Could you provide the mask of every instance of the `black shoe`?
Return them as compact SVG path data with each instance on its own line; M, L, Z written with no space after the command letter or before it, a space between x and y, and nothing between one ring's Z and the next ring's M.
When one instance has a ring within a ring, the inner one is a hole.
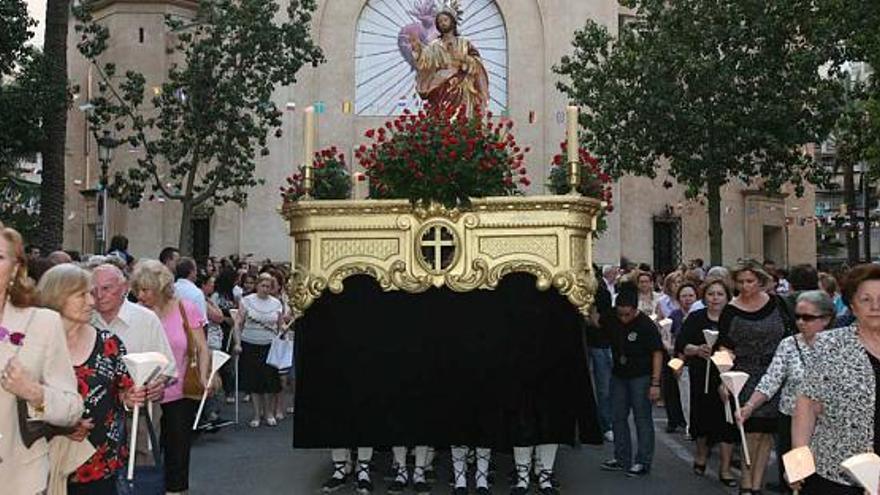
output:
M372 482L368 479L358 479L356 486L356 490L359 495L367 495L371 494L373 490L373 486Z
M545 486L547 487L539 488L538 493L541 495L559 495L559 491L556 487L550 486Z
M414 492L418 495L426 495L430 494L431 490L431 485L424 481L418 481L414 483L413 488Z
M609 460L605 461L600 465L600 469L607 471L623 471L625 468L621 463L614 459Z
M724 485L732 488L737 486L738 484L737 480L734 478L725 478L719 475L719 481Z
M468 491L466 487L457 487L453 489L453 495L467 495Z
M406 489L407 483L396 479L388 486L387 492L391 494L397 494L401 493Z
M489 488L485 487L477 487L476 491L476 495L488 495L491 493L490 492Z
M347 477L339 478L335 477L331 477L323 484L322 489L323 493L331 493L336 491L341 488L347 484Z
M672 434L676 432L678 427L679 426L673 425L668 425L665 430L667 434Z
M524 487L516 486L512 488L511 487L510 495L527 495L529 491L528 487Z

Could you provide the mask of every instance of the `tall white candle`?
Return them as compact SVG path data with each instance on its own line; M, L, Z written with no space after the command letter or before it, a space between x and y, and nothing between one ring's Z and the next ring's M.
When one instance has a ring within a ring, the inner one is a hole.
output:
M305 191L303 197L307 199L311 198L311 193L314 187L313 174L313 166L315 147L315 110L313 106L310 106L304 110L304 127L303 134L304 138L303 149L304 178L303 183Z
M578 161L578 125L579 107L571 105L567 107L567 163L571 164L572 163Z

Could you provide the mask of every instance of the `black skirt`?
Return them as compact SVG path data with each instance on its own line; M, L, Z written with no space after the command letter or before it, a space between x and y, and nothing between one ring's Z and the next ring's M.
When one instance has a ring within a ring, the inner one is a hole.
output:
M240 357L240 387L242 391L255 394L267 394L278 393L282 390L277 369L266 363L271 344L257 345L242 342L242 353Z

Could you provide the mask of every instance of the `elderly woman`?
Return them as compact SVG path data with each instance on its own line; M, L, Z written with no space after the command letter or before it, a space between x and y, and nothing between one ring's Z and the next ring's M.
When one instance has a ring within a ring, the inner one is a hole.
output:
M124 401L131 405L135 399L133 384L122 359L125 349L120 339L106 330L96 330L90 323L94 302L91 293L91 274L74 264L60 264L50 269L41 278L38 288L40 306L60 312L66 336L67 347L72 360L80 394L85 404L85 411L70 438L75 441L87 439L96 449L95 453L69 477L68 494L116 495L116 473L125 463L122 440L125 421ZM144 396L142 389L137 397L142 403Z
M772 361L776 349L784 337L793 333L792 323L783 300L777 296L768 294L765 289L772 282L772 278L761 265L753 261L743 261L731 272L740 294L723 309L719 323L719 346L735 356L733 371L747 372L750 377L740 393L741 403L750 397ZM778 429L779 417L777 396L755 409L744 425L752 466L743 466L740 493L760 493L763 487L764 475L773 445L773 435ZM727 390L721 387L722 394Z
M705 387L707 361L716 350L705 341L704 329L718 329L720 317L723 309L731 298L731 289L723 279L708 277L702 286L704 309L692 311L684 322L676 340L676 354L684 357L690 378L689 389L691 404L689 423L689 431L696 444L693 469L698 476L704 475L710 447L716 443L720 443L720 461L719 478L722 483L731 487L737 484L731 472L731 463L733 444L736 438L736 430L724 420L722 400L717 391L721 383L719 374L715 366L708 366L710 384L708 394Z
M816 462L816 474L806 480L801 493L826 495L863 493L843 471L839 463L853 455L870 452L880 452L880 423L877 419L880 411L878 387L880 383L880 266L873 264L858 265L850 271L843 284L843 296L856 318L854 325L824 332L817 338L813 348L812 361L806 369L795 408L792 431L792 447L810 446Z
M275 282L274 278L268 272L259 275L255 293L242 298L239 305L238 322L241 345L236 350L241 352L241 373L242 389L252 396L254 417L249 425L254 428L259 427L264 416L267 426L277 426L277 420L275 416L277 395L282 390L278 370L266 363L272 340L281 329L283 317L283 306L280 300L271 295Z
M827 329L834 321L835 311L833 301L825 292L818 290L801 292L797 299L795 310L795 318L799 333L785 338L777 348L773 360L748 401L742 406L738 421L745 422L750 418L754 410L759 407L781 390L779 405L780 419L777 451L784 454L791 448L791 417L794 411L795 400L806 368L809 364L815 341L820 332Z
M166 266L155 260L146 260L137 264L131 278L132 289L141 304L155 312L161 321L174 356L178 374L177 379L166 390L162 401L161 436L161 445L164 451L166 489L170 494L188 491L190 456L192 436L191 427L195 418L198 401L184 396L183 387L186 371L189 367L188 354L194 351L199 365L198 373L202 386L206 387L210 363L210 356L203 328L205 324L198 307L189 301L176 297L174 290L174 277ZM188 350L191 341L194 349Z
M666 433L674 433L680 426L687 431L690 408L689 395L689 386L690 380L688 368L680 369L678 377L670 367L664 367L662 374L662 396L666 406L667 420ZM698 300L698 289L693 283L686 281L677 286L676 295L678 306L668 317L673 321L670 330L661 334L666 352L665 359L675 356L675 342L685 320Z
M26 407L28 416L61 427L73 426L80 419L83 409L82 399L77 393L76 380L68 351L64 343L64 331L61 319L55 311L34 308L35 295L26 273L27 261L24 252L22 238L16 231L0 225L0 312L2 319L0 326L0 420L0 476L3 493L33 495L46 491L50 469L47 440L41 438L26 444L19 430L19 399Z

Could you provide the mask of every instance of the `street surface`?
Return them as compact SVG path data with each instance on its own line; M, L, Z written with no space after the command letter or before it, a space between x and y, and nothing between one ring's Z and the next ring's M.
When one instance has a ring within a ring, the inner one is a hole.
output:
M250 404L241 404L241 425L229 427L214 435L202 435L193 447L190 494L195 495L228 495L237 494L260 495L293 495L321 493L321 485L332 470L328 450L292 450L292 418L287 418L275 428L251 429L245 424L250 417ZM611 456L612 447L607 443L603 446L561 447L557 458L556 473L563 494L628 495L734 494L737 490L724 487L717 480L718 457L716 449L709 461L709 468L704 478L697 477L691 470L693 444L681 433L665 434L665 411L655 408L656 446L655 459L651 474L641 478L629 478L618 472L610 473L599 470L600 463ZM432 494L450 494L451 490L448 484L451 469L448 452L440 452L435 463L439 480L433 486ZM512 454L504 452L496 455L497 481L492 494L508 494L507 474L512 471ZM379 471L373 474L376 495L384 494L386 485L381 476L389 469L390 453L381 452L374 455L374 465ZM776 482L776 468L774 464L768 469L767 482ZM346 487L335 493L354 494L353 488ZM226 408L225 417L232 418L232 409Z

